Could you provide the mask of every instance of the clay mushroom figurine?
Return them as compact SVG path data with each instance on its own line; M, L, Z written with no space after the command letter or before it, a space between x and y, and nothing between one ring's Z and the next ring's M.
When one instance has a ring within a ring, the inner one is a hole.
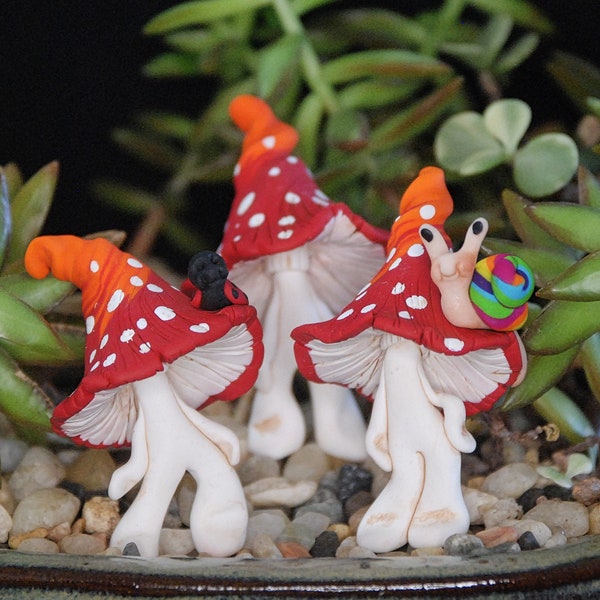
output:
M439 546L452 534L466 532L470 522L460 486L461 452L473 452L476 443L465 427L465 416L491 407L509 386L518 384L526 371L525 354L518 335L513 331L499 332L451 323L443 308L458 309L458 315L477 316L468 297L480 245L487 230L487 222L480 218L471 225L462 248L454 254L442 226L454 207L440 168L426 166L405 192L400 203L400 215L392 227L385 266L336 317L324 322L301 326L292 331L299 368L308 379L341 384L357 390L374 400L367 436L367 451L380 468L391 472L390 480L363 517L357 532L358 543L376 552L392 551L408 543L414 547ZM487 327L478 319L475 326Z
M74 283L82 292L82 307L87 330L84 377L75 391L55 408L51 421L55 431L89 447L131 446L130 460L114 472L109 487L109 497L119 499L143 479L139 493L113 532L111 545L122 548L133 541L142 556L157 556L162 523L171 499L186 470L195 478L198 488L191 512L190 527L196 550L217 556L228 556L238 551L244 542L247 523L247 510L243 491L233 466L239 459L239 441L233 432L196 411L216 399L233 400L253 386L262 357L261 330L254 308L247 305L230 305L213 312L195 308L188 298L131 255L101 238L89 240L67 235L38 237L31 242L25 256L25 266L30 275L40 279L51 273L57 278Z
M230 106L231 118L245 134L241 157L234 171L235 196L219 249L229 268L231 280L243 289L258 312L264 331L265 359L256 384L249 425L249 447L256 453L280 459L300 448L306 436L304 417L292 391L293 378L297 370L290 333L295 326L332 317L383 264L388 233L371 226L342 204L332 202L318 187L304 163L291 153L298 140L298 134L292 127L278 120L268 105L256 96L242 95L234 99ZM309 382L316 442L329 454L351 460L360 460L366 457L364 443L365 422L352 393L343 387Z

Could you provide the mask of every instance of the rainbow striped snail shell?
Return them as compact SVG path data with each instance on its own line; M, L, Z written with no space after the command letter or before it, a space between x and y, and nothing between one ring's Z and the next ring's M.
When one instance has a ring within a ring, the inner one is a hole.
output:
M484 323L491 329L499 331L507 331L519 329L526 322L528 309L527 302L533 292L534 284L533 274L530 268L523 260L516 256L507 254L496 254L480 260L476 265L469 291L469 295L475 311Z

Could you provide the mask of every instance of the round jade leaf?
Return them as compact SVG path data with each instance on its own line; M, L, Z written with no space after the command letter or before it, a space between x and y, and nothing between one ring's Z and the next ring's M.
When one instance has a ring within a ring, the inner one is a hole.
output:
M449 118L440 128L436 136L434 147L436 159L443 168L464 175L472 175L486 171L505 160L505 154L501 145L487 130L481 115L472 111L466 111Z
M575 142L567 135L560 133L550 133L538 136L517 151L514 158L513 171L515 182L520 191L531 197L536 198L549 195L557 191L568 183L573 176L578 166L578 151Z
M530 107L523 101L516 99L503 99L491 103L486 109L483 114L483 119L486 127L491 134L501 142L507 154L511 156L514 154L520 141L530 125L532 113Z

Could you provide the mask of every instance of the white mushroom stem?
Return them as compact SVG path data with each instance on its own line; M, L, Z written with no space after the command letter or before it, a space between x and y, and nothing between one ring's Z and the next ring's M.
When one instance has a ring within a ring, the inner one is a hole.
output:
M450 534L467 532L469 524L469 516L463 499L460 482L461 456L455 445L467 447L466 436L457 436L456 430L459 413L454 402L445 395L440 396L432 390L424 374L420 347L411 341L401 339L387 348L383 364L380 384L367 434L367 448L373 459L381 466L391 471L390 480L362 519L357 532L358 543L376 552L391 551L409 542L415 548L441 545ZM447 418L435 406L439 404L451 408ZM452 432L449 438L446 428Z
M273 293L262 320L264 335L265 356L256 384L256 388L249 425L249 447L253 452L279 459L288 456L301 447L306 435L304 417L292 391L293 379L297 369L290 332L298 325L330 319L334 315L319 298L313 287L308 271L308 255L305 247L268 257L267 264L273 280ZM316 441L325 452L349 460L363 460L366 455L364 444L365 424L352 392L344 387L331 384L318 384L310 382L309 389L311 397Z
M109 488L110 498L117 499L143 477L142 484L134 501L118 524L111 538L111 545L122 548L131 541L136 544L142 557L158 556L160 531L168 506L185 471L189 472L197 482L198 489L191 512L190 527L196 550L215 556L230 556L240 549L245 539L248 514L243 490L229 459L239 459L239 441L230 430L207 419L183 403L173 392L164 370L149 378L132 384L139 404L139 416L133 433L131 461L114 472Z

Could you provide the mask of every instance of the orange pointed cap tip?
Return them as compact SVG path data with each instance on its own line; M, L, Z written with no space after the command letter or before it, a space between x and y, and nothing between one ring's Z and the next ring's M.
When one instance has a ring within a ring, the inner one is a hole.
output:
M43 279L50 273L51 265L51 257L46 247L47 236L35 237L29 244L24 257L24 263L27 273L32 277L38 279Z
M446 186L444 171L440 168L433 166L428 166L421 169L419 174L407 188L401 200L400 211L407 210L412 206L426 203L435 205L439 207L445 207L451 212L453 205L453 200Z
M243 94L234 98L229 107L229 112L231 117L234 122L241 130L245 132L258 122L263 123L270 121L277 121L277 120L270 106L263 100L255 96L248 94Z

